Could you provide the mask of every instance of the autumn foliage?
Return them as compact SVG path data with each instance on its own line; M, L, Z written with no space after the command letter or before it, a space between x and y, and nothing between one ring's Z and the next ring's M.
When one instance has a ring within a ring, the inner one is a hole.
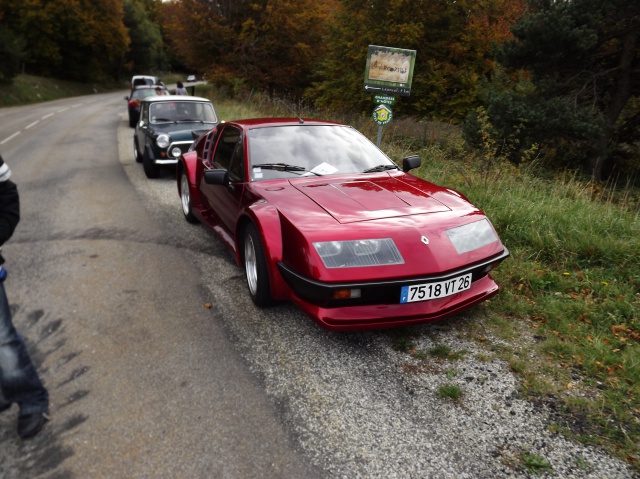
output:
M102 0L98 2L90 0L62 1L34 0L0 0L0 18L3 26L14 39L23 43L22 60L30 72L40 74L75 80L98 80L116 77L129 46L129 37L123 23L123 0Z
M638 162L637 151L640 140L640 4L635 0L173 0L0 0L0 82L8 83L19 71L81 81L128 78L132 74L154 74L172 69L202 75L223 92L248 98L255 90L337 113L370 113L373 97L363 89L364 71L369 44L417 51L410 97L401 97L394 105L394 115L464 124L469 138L481 138L478 107L483 107L496 144L509 145L508 158L517 164L528 151L540 151L554 168L582 168L598 180L621 169L632 173Z
M492 44L511 37L509 27L524 12L524 0L499 0L440 2L333 0L322 2L310 0L263 0L212 2L205 0L176 0L163 6L161 20L171 47L191 70L205 73L208 79L231 88L255 88L277 94L304 97L321 106L340 109L362 108L371 101L370 95L362 91L363 75L368 44L418 50L414 79L415 96L398 107L410 113L460 120L477 101L480 86L493 67Z

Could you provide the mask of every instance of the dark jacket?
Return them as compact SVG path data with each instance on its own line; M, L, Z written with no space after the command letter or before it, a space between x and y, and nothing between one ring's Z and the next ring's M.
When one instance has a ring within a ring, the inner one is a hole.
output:
M19 221L20 217L19 196L16 184L9 179L11 172L0 155L0 246L2 246L12 235ZM0 264L5 263L0 253Z

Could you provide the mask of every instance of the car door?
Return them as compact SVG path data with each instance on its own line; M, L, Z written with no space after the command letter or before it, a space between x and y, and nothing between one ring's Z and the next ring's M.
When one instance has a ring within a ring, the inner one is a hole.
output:
M242 132L237 128L226 124L218 134L216 143L209 161L204 162L204 169L222 169L228 172L229 183L225 185L210 185L202 182L200 188L211 210L219 219L221 225L233 238L235 234L235 226L240 210L240 204L244 187L244 145Z
M148 121L148 102L141 102L140 107L140 115L137 122L134 130L136 137L137 146L141 155L144 154L145 149L147 141Z

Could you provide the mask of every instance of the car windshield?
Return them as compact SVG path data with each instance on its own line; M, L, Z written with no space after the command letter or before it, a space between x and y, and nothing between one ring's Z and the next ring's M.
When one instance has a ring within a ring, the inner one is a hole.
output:
M185 101L179 101L173 100L164 102L155 102L150 105L149 110L150 119L152 124L165 123L186 122L209 123L215 123L217 120L212 104L207 102Z
M251 129L249 133L249 151L251 175L252 182L277 178L289 178L297 176L320 176L333 174L358 173L384 165L393 168L396 164L363 135L351 127L335 125L292 125Z
M157 95L157 94L153 88L144 88L140 89L136 89L132 92L131 97L131 99L142 98L144 98Z

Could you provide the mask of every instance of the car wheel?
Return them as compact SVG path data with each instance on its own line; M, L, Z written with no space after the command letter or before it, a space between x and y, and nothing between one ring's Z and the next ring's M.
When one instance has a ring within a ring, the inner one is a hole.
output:
M139 163L142 162L142 155L139 149L137 143L136 138L134 135L133 142L133 149L134 157L135 161Z
M258 306L266 306L272 303L266 259L260 236L256 228L253 224L249 224L245 229L244 234L244 263L247 283L252 300Z
M151 179L158 178L159 174L159 168L153 161L149 156L147 152L145 151L142 158L143 168L146 176Z
M180 190L181 202L183 214L187 222L192 223L198 223L197 218L193 215L192 210L192 205L190 195L189 184L186 172L183 170L181 174L180 185Z

